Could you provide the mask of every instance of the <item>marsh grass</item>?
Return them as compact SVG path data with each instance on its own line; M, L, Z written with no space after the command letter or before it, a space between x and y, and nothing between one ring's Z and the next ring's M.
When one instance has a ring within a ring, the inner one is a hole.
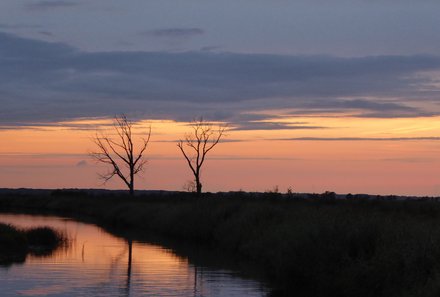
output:
M144 233L158 234L183 242L189 242L224 251L235 256L259 269L273 289L272 296L439 296L440 289L440 202L432 200L404 201L381 199L351 199L339 200L329 194L308 197L284 196L278 193L254 194L240 192L225 194L208 194L201 198L194 197L188 194L152 194L133 198L119 195L94 196L83 193L79 195L62 195L38 197L25 195L0 197L0 209L25 211L46 212L78 218L89 218L102 225L133 230Z

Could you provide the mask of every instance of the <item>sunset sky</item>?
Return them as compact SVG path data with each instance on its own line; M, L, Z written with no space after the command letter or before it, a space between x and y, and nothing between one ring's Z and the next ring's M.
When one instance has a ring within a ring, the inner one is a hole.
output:
M111 117L123 113L136 122L135 131L138 137L152 127L151 141L147 152L148 166L136 183L138 189L180 190L192 176L175 143L189 130L188 121L201 116L210 121L229 124L228 136L210 153L201 178L206 191L266 191L277 186L282 193L290 187L297 192L323 192L416 195L440 195L440 2L436 0L415 1L411 0L226 0L220 1L184 0L94 0L1 0L0 8L0 188L100 188L123 189L124 185L117 179L102 186L97 174L106 170L88 156L94 149L91 139L97 130L111 132Z

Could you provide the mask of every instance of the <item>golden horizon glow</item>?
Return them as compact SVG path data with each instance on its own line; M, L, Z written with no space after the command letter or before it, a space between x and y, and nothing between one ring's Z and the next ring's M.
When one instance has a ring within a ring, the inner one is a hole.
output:
M243 130L231 125L224 140L210 154L205 165L203 179L206 190L215 191L240 190L263 191L277 185L283 190L290 186L299 191L308 192L331 190L338 192L363 192L385 194L440 195L440 183L437 178L440 174L438 169L440 145L438 140L440 128L440 117L396 118L371 118L352 117L348 114L314 115L313 116L279 117L255 123L283 123L292 129L266 130ZM94 164L87 154L94 149L91 139L97 130L112 136L112 119L84 119L9 129L0 130L0 187L65 188L125 188L116 180L102 186L97 178L96 173L106 169L102 166ZM189 123L169 120L142 120L134 123L133 132L136 137L142 136L152 126L152 136L147 153L149 163L143 176L137 180L137 189L182 190L182 185L192 177L176 146L176 141L190 131Z

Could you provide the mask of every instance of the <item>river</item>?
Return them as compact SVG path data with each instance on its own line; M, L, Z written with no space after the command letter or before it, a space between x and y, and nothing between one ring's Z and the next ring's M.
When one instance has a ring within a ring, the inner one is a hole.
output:
M109 233L97 226L59 217L54 217L8 214L0 214L0 222L24 228L39 226L48 226L65 233L69 239L69 244L65 247L59 249L49 256L39 257L29 255L24 263L4 267L0 266L0 293L1 297L14 296L166 296L183 296L188 297L217 296L222 297L247 296L251 297L266 296L268 291L260 282L254 280L246 279L231 271L190 263L187 258L176 255L173 251L157 245L144 242L134 241L130 242Z

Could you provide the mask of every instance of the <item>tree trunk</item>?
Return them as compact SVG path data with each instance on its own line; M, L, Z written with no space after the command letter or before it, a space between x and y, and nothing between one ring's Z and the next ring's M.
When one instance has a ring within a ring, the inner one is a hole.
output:
M196 184L197 196L200 196L202 192L202 185L200 181L200 178L198 177L196 177Z
M132 196L134 195L134 166L132 165L130 165L130 181L129 188L131 197Z

